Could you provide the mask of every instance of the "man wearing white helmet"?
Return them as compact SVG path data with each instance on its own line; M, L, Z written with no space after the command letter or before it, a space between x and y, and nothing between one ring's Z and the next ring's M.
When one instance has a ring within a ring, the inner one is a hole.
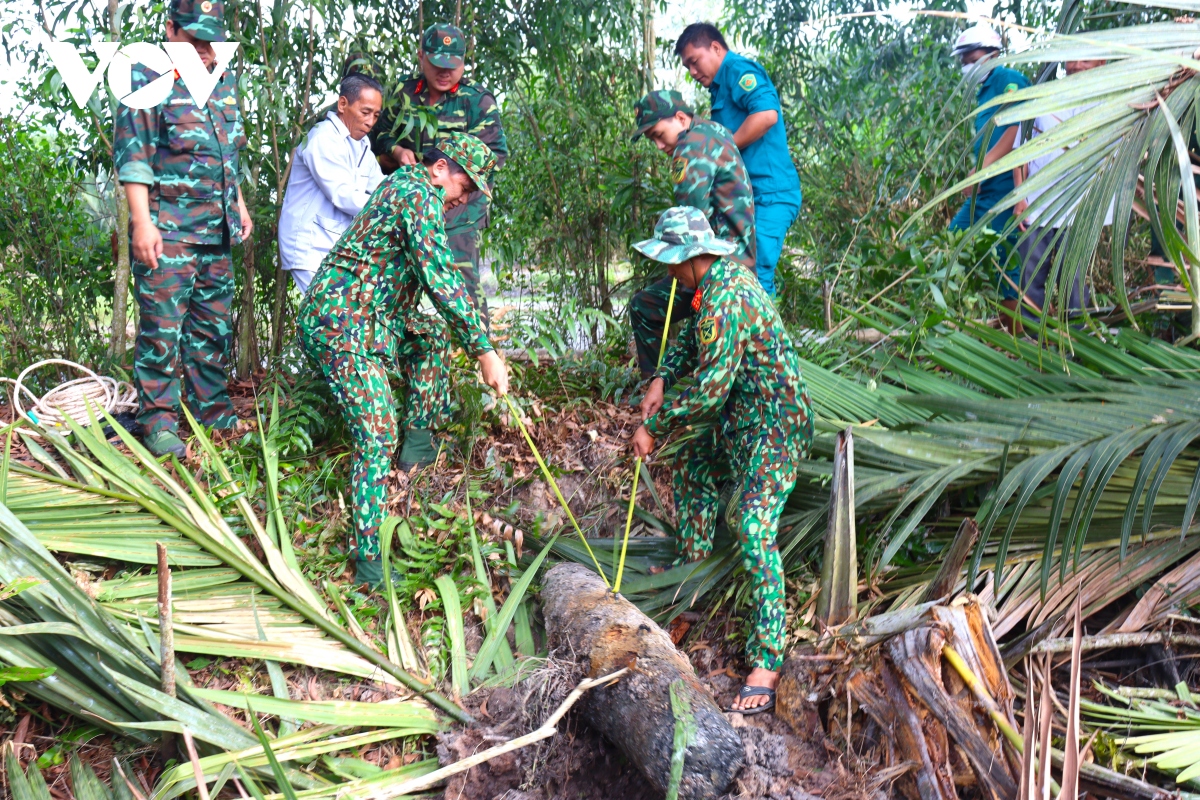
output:
M957 38L953 52L959 59L965 74L980 81L977 92L977 106L982 106L999 96L1028 87L1031 83L1024 75L1010 68L994 64L994 58L1002 49L1002 41L996 31L986 24L979 24L967 29ZM965 230L990 211L994 205L1014 189L1013 173L1009 171L985 180L965 192L967 198L950 223L950 230ZM997 126L993 130L985 150L981 168L986 168L1012 151L1020 125ZM1020 278L1020 268L1018 264L1004 273L1010 280L1000 279L1002 306L1016 311L1019 301L1018 285ZM974 163L978 163L982 142L981 134L999 107L993 106L977 113L975 119ZM993 230L1002 231L1011 218L1011 209L1005 209L988 224ZM999 254L1002 262L1007 258L1009 249L1002 246Z

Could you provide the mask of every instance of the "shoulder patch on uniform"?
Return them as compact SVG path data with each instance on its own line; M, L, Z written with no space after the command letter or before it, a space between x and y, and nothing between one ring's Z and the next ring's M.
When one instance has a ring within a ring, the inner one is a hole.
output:
M752 73L748 72L742 76L738 82L739 87L743 89L744 91L749 92L756 88L757 84L757 77Z
M1016 83L1011 83L1006 85L1004 93L1012 93L1018 91L1019 87Z
M683 157L675 157L672 162L671 175L673 182L677 184L682 182L685 177L687 169L687 160Z
M698 326L699 337L702 344L710 344L716 341L718 331L717 320L714 316L703 317Z

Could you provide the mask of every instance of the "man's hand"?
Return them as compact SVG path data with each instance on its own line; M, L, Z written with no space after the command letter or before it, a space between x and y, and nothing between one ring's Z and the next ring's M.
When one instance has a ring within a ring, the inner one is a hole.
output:
M417 161L416 155L413 150L408 149L398 145L393 147L391 152L394 159L401 165L415 165Z
M493 350L485 353L478 357L484 383L493 389L501 396L506 395L509 390L509 380L506 366L498 354Z
M252 219L245 204L243 196L239 186L238 193L238 207L243 241L249 240L254 227Z
M978 188L978 184L974 184L966 187L961 192L964 197L969 199ZM968 178L976 173L976 169L972 167L968 173Z
M147 265L152 269L156 269L158 265L158 258L163 252L163 240L161 234L152 222L146 220L141 222L135 222L132 229L131 240L133 255L136 260Z
M663 404L664 398L664 382L662 378L653 378L640 405L643 421L654 415L660 409Z
M1019 217L1027 211L1029 205L1026 199L1018 200L1012 209L1012 216L1020 218ZM1022 218L1018 226L1021 231L1027 230L1028 226L1028 221Z
M636 430L631 440L631 446L636 457L643 459L649 456L655 446L655 438L649 433L644 425Z

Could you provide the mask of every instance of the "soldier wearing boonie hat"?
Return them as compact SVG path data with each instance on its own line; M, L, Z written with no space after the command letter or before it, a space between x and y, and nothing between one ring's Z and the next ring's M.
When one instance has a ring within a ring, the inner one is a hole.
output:
M452 132L435 148L428 150L421 164L400 167L380 185L323 261L298 311L298 325L303 348L318 363L349 428L354 447L351 463L357 557L356 580L375 586L382 578L378 530L386 515L387 479L400 427L405 431L400 460L403 469L431 464L437 453L432 430L450 421L452 409L449 376L451 334L482 367L484 381L501 394L507 393L507 373L475 310L447 246L442 216L477 189L485 193L497 160L487 146L474 137ZM404 375L409 385L405 404L399 415L388 380L389 369ZM423 294L429 297L441 318L426 315L418 310Z
M495 97L487 90L463 80L465 66L466 40L461 30L452 25L439 23L428 27L422 35L418 74L405 81L385 98L383 112L372 133L372 145L386 174L398 166L416 164L428 148L436 146L452 132L469 134L485 143L495 155L498 167L504 164L508 150ZM480 311L486 325L488 321L487 305L479 290L480 235L488 223L489 195L481 191L471 195L467 202L446 214L445 227L455 264L462 274L473 302ZM431 138L420 124L411 125L411 107L431 108L438 118L438 133Z
M180 400L186 384L190 407L206 428L232 430L238 422L227 392L227 372L233 327L231 317L234 286L230 247L249 237L253 225L239 187L239 152L247 143L232 73L224 70L204 107L196 105L183 81L177 78L168 97L156 107L134 110L123 104L118 106L114 154L117 176L126 189L131 219L132 274L140 315L132 375L140 406L136 417L147 448L156 455L171 453L181 457L187 451L177 432ZM223 0L170 0L166 30L167 40L192 44L205 68L212 71L217 60L210 42L225 41ZM132 71L132 90L139 90L158 78L159 74L137 64Z
M797 477L796 462L806 456L813 437L813 418L799 358L771 299L751 272L726 258L736 246L715 236L703 213L692 207L674 207L661 214L652 238L633 245L643 255L663 263L684 288L696 290L695 315L687 320L676 342L669 348L641 404L644 423L632 436L631 447L643 459L653 452L657 439L692 427L697 434L684 440L672 460L673 487L678 518L678 564L698 561L710 554L721 507L722 484L732 481L736 492L724 515L741 546L743 564L753 583L754 631L747 643L747 661L753 668L739 694L738 711L755 714L772 708L786 637L783 571L776 540L779 518ZM664 405L664 393L685 377L692 377L669 406Z

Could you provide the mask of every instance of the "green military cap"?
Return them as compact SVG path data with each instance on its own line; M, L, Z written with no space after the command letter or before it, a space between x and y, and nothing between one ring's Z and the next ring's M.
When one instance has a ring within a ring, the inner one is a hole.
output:
M492 195L488 182L496 164L496 158L492 150L477 137L459 132L451 132L437 144L437 148L449 158L461 166L482 193L490 199Z
M433 65L440 68L455 69L463 66L466 46L465 39L461 31L453 25L439 23L432 25L424 32L421 42L421 49Z
M700 254L729 255L736 251L737 245L716 236L703 212L691 206L675 206L662 213L655 227L653 238L636 243L632 246L648 258L667 264L678 264Z
M673 116L676 112L681 111L689 115L695 114L692 107L688 105L678 91L670 90L656 90L646 95L635 103L636 121L637 127L631 134L632 140L636 140L644 134L648 129L661 120Z
M170 0L169 11L169 18L184 30L190 33L198 39L211 42L226 41L224 22L224 0Z

